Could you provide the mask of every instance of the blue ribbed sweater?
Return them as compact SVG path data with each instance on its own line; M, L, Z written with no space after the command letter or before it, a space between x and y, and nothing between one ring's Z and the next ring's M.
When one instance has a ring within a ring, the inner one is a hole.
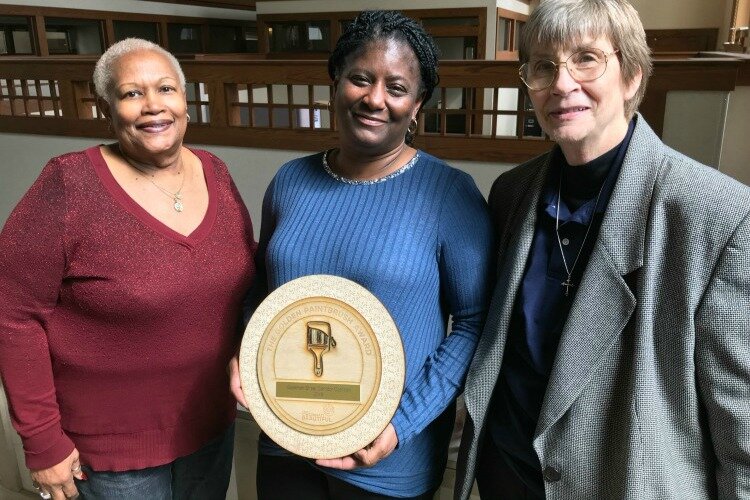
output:
M351 279L370 290L388 309L400 331L406 355L406 379L404 393L392 422L400 442L394 453L371 468L348 471L325 469L329 473L369 491L400 497L417 496L439 485L444 469L452 421L451 409L438 419L459 394L483 324L488 303L491 268L492 231L486 203L470 176L421 151L419 159L411 168L381 183L354 186L333 178L323 169L321 153L288 162L283 165L269 186L264 199L257 274L260 286L256 288L255 303L270 291L300 276L326 273ZM446 337L448 317L452 315L452 332Z

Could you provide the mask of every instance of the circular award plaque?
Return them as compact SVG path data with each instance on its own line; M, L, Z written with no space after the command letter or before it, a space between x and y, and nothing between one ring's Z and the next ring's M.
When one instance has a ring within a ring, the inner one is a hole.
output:
M403 348L397 327L386 309L374 295L353 281L330 275L314 275L295 279L276 289L258 307L247 325L240 350L240 373L243 390L252 415L263 431L279 445L298 455L310 458L332 458L346 456L370 444L389 423L398 405L403 390L405 367Z

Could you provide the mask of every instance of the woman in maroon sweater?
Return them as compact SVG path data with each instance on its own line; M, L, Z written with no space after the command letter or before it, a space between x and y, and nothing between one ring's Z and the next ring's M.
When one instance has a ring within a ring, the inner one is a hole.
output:
M27 464L43 498L70 498L79 490L84 498L224 498L230 474L235 405L226 383L225 367L237 346L241 302L253 276L254 239L250 218L223 162L207 152L185 148L182 142L188 120L184 76L173 56L148 41L129 39L112 46L98 61L93 78L101 104L118 142L53 158L10 216L0 236L0 373L8 397L13 423L23 440Z

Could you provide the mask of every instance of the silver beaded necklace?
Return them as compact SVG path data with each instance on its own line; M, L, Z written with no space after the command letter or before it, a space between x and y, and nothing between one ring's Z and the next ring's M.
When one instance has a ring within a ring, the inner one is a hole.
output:
M351 185L370 185L386 181L395 177L401 174L412 167L418 160L420 155L418 150L415 154L413 158L393 172L383 177L375 179L362 180L350 179L339 175L332 170L328 162L328 155L336 148L332 148L324 152L322 156L322 160L323 166L328 175L340 182ZM400 156L398 154L393 160L383 168L386 169Z

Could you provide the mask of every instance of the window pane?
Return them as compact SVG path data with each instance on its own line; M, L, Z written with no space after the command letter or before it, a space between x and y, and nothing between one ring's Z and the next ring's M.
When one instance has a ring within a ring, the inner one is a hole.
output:
M310 45L309 46L311 51L326 51L330 50L330 23L327 21L315 21L308 24L308 36Z
M0 26L23 26L28 28L28 18L21 16L0 16Z
M49 52L51 54L73 54L75 52L71 45L67 31L47 31L46 35Z
M33 50L31 36L30 31L26 30L13 30L12 34L12 38L14 49L14 54L33 54Z
M299 52L326 51L330 50L330 22L322 20L320 21L298 22L272 22L269 28L270 52Z
M22 16L0 16L0 53L5 54L32 54L33 50L30 33L30 25L29 18Z
M196 24L168 24L169 47L171 52L176 53L199 53L203 52L202 43L202 34L201 26Z
M244 38L242 26L233 26L209 25L208 53L230 53L247 52L247 47Z
M303 42L301 37L301 33L304 27L302 23L273 23L269 28L270 52L277 52L303 51Z
M253 21L251 25L245 26L244 33L245 48L245 52L256 53L258 52L258 46L257 27Z
M45 24L49 50L50 54L67 54L100 55L103 47L100 21L64 18L45 18Z
M477 37L433 37L440 51L440 58L443 60L466 60L475 59L477 52L476 47L477 41Z
M115 38L116 41L120 41L124 39L132 37L144 39L158 44L159 42L158 28L156 23L131 21L121 21L115 20L113 23Z
M497 26L496 49L498 51L506 51L511 50L509 36L510 38L512 20L507 19L503 18L498 18Z

